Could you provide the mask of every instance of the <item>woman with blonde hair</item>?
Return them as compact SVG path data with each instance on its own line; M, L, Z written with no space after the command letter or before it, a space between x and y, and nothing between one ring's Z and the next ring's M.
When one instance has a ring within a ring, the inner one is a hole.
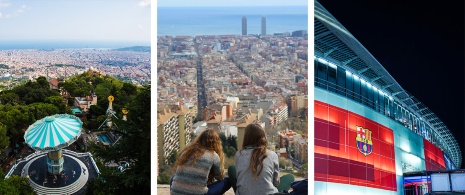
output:
M172 179L170 190L171 194L222 194L226 192L231 186L228 178L223 179L224 165L224 155L221 141L217 133L214 130L208 129L203 132L190 144L181 152L175 164L176 172ZM215 179L219 181L214 182Z
M263 128L258 124L249 124L245 129L244 138L242 146L242 150L238 151L235 156L236 176L237 174L236 188L235 192L242 195L251 194L271 194L278 193L277 187L279 183L279 166L278 157L276 153L268 149L267 150L268 143Z

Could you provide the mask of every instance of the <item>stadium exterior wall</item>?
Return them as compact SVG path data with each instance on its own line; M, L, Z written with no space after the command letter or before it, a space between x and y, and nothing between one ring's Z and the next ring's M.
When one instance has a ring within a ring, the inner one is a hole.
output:
M341 95L315 86L314 94L315 100L314 114L315 130L315 194L404 194L403 177L404 172L424 170L446 170L446 163L443 152L437 147L422 137L398 122L378 112L372 108Z

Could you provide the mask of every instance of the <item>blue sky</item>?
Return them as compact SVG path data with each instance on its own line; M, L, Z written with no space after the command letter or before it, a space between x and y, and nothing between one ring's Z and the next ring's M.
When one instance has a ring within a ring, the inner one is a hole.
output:
M157 6L308 6L308 0L235 0L231 1L225 0L157 0Z
M110 41L141 42L150 43L150 20L151 4L150 0L46 0L0 0L0 40L20 41L29 40L63 40Z

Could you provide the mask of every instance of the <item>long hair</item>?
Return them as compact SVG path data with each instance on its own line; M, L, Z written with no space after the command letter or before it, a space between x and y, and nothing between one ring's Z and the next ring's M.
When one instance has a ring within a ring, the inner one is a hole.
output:
M191 144L187 145L185 149L180 153L179 157L176 162L175 167L176 169L178 166L182 167L186 166L191 165L203 155L206 150L213 151L219 155L220 159L220 177L223 178L224 152L223 154L222 144L217 132L211 129L207 129L198 136ZM208 182L211 183L214 181L214 176L211 170L208 178Z
M256 124L252 123L254 124L249 124L245 129L244 140L242 146L243 150L247 147L252 147L253 149L250 161L251 161L249 168L251 168L254 176L254 179L257 179L259 175L263 169L263 163L264 159L268 156L266 150L268 144L266 138L265 133L263 129L259 124Z

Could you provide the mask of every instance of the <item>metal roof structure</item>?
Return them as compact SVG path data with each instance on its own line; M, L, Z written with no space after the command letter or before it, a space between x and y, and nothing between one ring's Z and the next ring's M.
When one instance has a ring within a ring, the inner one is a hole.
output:
M407 109L425 122L432 128L436 137L440 147L452 160L457 167L460 167L462 162L462 156L459 145L451 132L441 120L425 105L416 98L403 89L387 71L363 45L322 6L319 2L315 1L314 8L314 48L315 55L331 59L336 62L340 66L358 75L362 78L369 82L389 95L398 102L403 104L403 107Z
M36 121L36 122L29 126L25 133L24 138L26 143L32 148L39 151L55 151L63 148L68 146L78 139L81 134L82 125L82 121L78 118L72 115L64 114L57 114L52 116L48 116L42 119Z

